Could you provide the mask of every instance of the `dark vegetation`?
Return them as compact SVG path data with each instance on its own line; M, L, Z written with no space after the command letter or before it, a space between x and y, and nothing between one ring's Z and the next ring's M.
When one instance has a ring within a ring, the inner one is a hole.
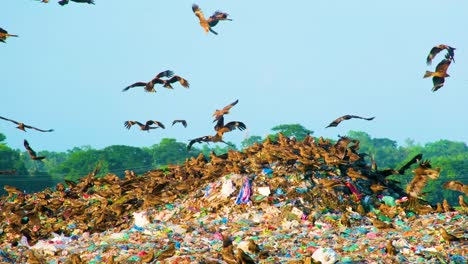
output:
M95 149L89 146L76 147L65 152L40 151L36 154L48 157L42 162L32 160L24 149L19 150L8 147L4 142L6 137L0 133L0 171L15 171L14 175L0 175L0 185L11 185L27 192L36 192L48 187L54 187L56 183L66 180L76 180L92 171L100 161L101 169L99 176L103 176L109 172L120 176L124 175L125 170L132 170L137 174L141 174L155 168L159 168L172 164L180 164L190 157L196 157L201 151L208 158L210 151L214 151L217 155L226 153L230 145L207 144L199 145L187 151L187 144L171 138L164 138L160 142L149 147L136 147L120 145L115 145L100 149ZM347 136L360 141L360 152L374 156L379 169L392 168L398 168L412 157L419 153L423 153L423 159L429 159L434 167L441 167L440 179L434 181L430 181L425 189L428 193L425 198L432 203L441 202L445 197L451 204L456 204L459 193L441 188L443 183L450 180L456 180L466 183L468 182L468 146L464 143L445 140L423 144L415 144L413 140L407 139L404 146L399 146L396 141L386 138L372 138L369 134L359 131L350 131ZM273 133L269 137L274 140L278 131L287 136L294 136L297 140L301 140L308 134L313 136L313 131L309 130L298 124L284 124L272 128ZM403 175L391 176L396 180L401 182L403 188L411 181L413 174L410 169ZM265 139L259 136L252 136L241 142L240 149ZM1 194L6 194L2 187Z

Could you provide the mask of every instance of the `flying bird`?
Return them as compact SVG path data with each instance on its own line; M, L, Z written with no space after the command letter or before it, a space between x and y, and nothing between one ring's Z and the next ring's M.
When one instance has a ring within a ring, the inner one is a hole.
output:
M373 117L367 118L354 115L345 115L338 118L329 124L326 128L331 127L335 127L339 125L342 121L347 120L354 118L367 120L370 121L374 119L376 117Z
M187 127L187 123L186 120L175 120L172 122L172 126L177 123L181 123L184 127Z
M28 141L26 140L24 140L24 146L28 152L30 157L31 157L31 159L35 160L40 161L45 158L47 157L43 156L37 156L36 152L31 148Z
M237 100L226 106L222 109L221 110L217 109L215 111L213 114L213 115L215 118L215 120L213 122L217 121L226 114L229 114L229 110L235 105L237 104L239 100L237 98Z
M448 189L461 192L468 196L468 184L465 184L459 181L449 181L445 183L444 183L443 187L444 189Z
M50 132L54 131L54 129L44 130L34 127L27 125L23 123L12 120L4 117L0 116L0 120L1 119L12 122L16 124L17 124L17 128L21 130L26 132L25 128L32 129L42 132Z
M141 130L150 132L148 131L151 129L155 129L159 127L165 129L165 127L161 122L153 120L149 120L144 124L143 124L137 121L126 121L124 122L124 126L128 129L130 129L132 125L133 125L137 124L140 128ZM156 127L150 126L154 124L154 125L158 125Z
M228 14L224 12L218 11L217 11L211 16L207 19L205 19L205 17L198 5L194 4L192 6L192 10L197 17L198 17L201 28L202 27L206 33L211 32L216 35L218 35L218 33L211 28L217 25L219 21L223 20L227 20L232 21L232 19L228 18Z
M190 85L188 81L185 79L177 75L175 75L169 79L165 80L160 79L156 79L156 83L159 83L163 85L163 87L170 89L174 89L173 88L171 84L178 82L185 88L189 88ZM148 91L151 92L153 91ZM145 88L146 90L146 87Z
M95 4L94 0L60 0L58 3L62 6L66 5L71 1L78 3L82 3Z
M449 54L447 54L444 60L441 61L436 67L435 71L436 72L426 71L423 77L424 78L432 77L433 82L433 86L432 91L434 92L443 87L445 80L446 77L450 77L450 76L447 72L449 66L450 66L452 59L451 59Z
M454 58L454 50L457 49L444 44L439 44L441 45L434 46L430 51L427 57L426 61L427 65L431 65L432 63L433 58L441 51L445 49L445 51L446 49L451 60L455 61Z
M6 30L0 27L0 42L2 42L6 43L6 39L9 37L18 37L18 35L9 34Z
M161 84L165 82L161 78L165 77L169 78L173 76L174 72L170 70L166 70L157 74L151 81L147 82L136 82L124 88L122 91L123 92L135 87L144 87L145 91L150 92L156 92L154 88L155 83L159 83Z
M221 116L214 128L218 135L219 135L221 138L224 133L229 132L237 128L237 129L241 130L241 131L246 129L246 125L242 122L238 121L233 121L229 122L226 124L224 124L224 118L225 117Z
M187 146L187 150L190 150L193 144L197 143L206 142L212 142L212 140L213 136L209 136L211 135L207 136L204 136L190 140L188 145Z

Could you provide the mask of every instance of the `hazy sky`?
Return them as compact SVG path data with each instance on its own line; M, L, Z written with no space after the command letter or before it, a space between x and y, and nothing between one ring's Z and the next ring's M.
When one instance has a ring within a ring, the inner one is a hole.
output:
M96 0L96 5L71 3L62 7L53 0L46 4L31 0L1 0L0 27L21 37L7 39L7 44L0 43L0 115L45 129L56 129L51 133L42 133L32 130L25 133L14 128L12 123L0 120L0 133L6 134L8 146L22 149L23 139L27 139L36 151L46 150L61 151L84 145L100 148L112 145L149 146L168 136L182 142L201 136L214 134L211 113L239 98L238 103L224 121L242 121L248 126L248 132L235 131L225 134L225 139L238 143L245 137L253 135L266 136L275 125L299 123L314 131L313 135L335 138L352 130L365 131L373 137L386 137L402 143L408 137L422 144L443 139L468 142L468 119L466 112L468 93L468 37L466 33L468 1L453 1L448 5L439 1L377 1L373 0L339 1L225 1L196 1L207 17L217 10L228 12L233 21L222 21L214 28L220 35L205 34L191 8L193 1L125 0ZM447 72L452 76L446 79L445 86L435 93L431 92L432 80L421 78L426 70L433 70L444 54L438 54L430 68L424 61L432 46L442 43L456 47L455 60ZM176 83L171 91L157 85L157 93L145 93L141 87L122 92L123 88L137 81L148 81L163 70L172 70L189 81L191 86L187 90ZM137 126L125 130L123 123L127 120L146 121L151 119L163 122L167 128L142 133ZM345 114L353 114L367 117L376 116L373 121L353 120L345 121L335 128L324 128L334 119ZM188 127L170 125L173 119L187 119Z

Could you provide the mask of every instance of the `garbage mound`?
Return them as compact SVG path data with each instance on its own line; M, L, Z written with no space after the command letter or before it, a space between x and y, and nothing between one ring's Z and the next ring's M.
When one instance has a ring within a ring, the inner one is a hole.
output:
M455 231L449 224L461 221L466 231L466 216L456 211L439 212L442 218L422 218L424 214L435 213L434 209L415 196L407 195L418 189L403 190L398 183L388 179L391 174L401 174L419 159L412 161L399 170L390 169L378 170L366 158L367 154L359 153L359 141L342 137L336 143L308 136L301 142L280 133L276 142L267 138L263 143L256 143L242 151L231 150L222 155L200 156L186 160L183 165L169 165L163 169L153 170L139 176L128 170L123 180L111 173L99 178L95 171L80 179L78 183L66 181L67 187L60 183L55 188L27 195L11 185L3 187L10 194L0 200L0 244L14 253L0 252L0 260L9 263L38 261L52 259L74 263L119 263L138 262L149 263L164 260L174 263L251 263L247 258L275 263L304 263L370 260L360 252L364 247L368 254L382 253L396 261L404 261L411 257L434 259L458 257L466 261L467 250L459 247L442 251L434 245L438 237L415 233L412 224L432 224L431 235L439 229ZM397 237L397 231L422 240L430 250L426 252L420 244L417 256L410 244L411 240ZM417 169L432 175L439 174L423 161ZM465 243L467 234L459 234L457 243ZM237 255L232 252L232 243L237 247ZM374 240L374 246L370 247L369 240ZM355 243L363 239L368 242ZM392 253L395 247L399 253Z

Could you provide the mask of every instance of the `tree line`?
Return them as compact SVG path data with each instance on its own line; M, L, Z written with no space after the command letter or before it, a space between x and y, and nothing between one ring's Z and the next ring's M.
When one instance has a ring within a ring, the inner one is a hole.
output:
M0 185L12 185L28 192L34 192L42 190L66 179L75 181L92 171L99 162L101 166L100 176L110 173L123 177L125 170L132 170L138 175L153 169L163 167L169 164L182 164L188 158L198 156L201 152L207 157L212 150L219 155L227 152L229 148L236 149L235 145L206 144L195 147L188 151L186 143L178 142L172 138L163 138L160 142L149 147L137 147L121 145L115 145L100 149L95 149L90 146L76 147L65 152L41 151L37 154L48 157L43 163L31 160L25 150L12 149L5 144L6 136L0 133L0 170L16 170L16 175L0 175ZM360 153L366 153L374 158L380 169L400 167L409 159L419 153L423 153L423 158L431 160L432 167L441 167L441 177L435 181L430 181L425 189L428 193L426 199L433 203L439 202L446 197L451 203L456 203L459 193L453 191L445 190L441 187L444 182L450 180L457 180L468 183L468 148L466 143L446 140L441 140L424 144L415 144L414 140L406 139L404 146L399 146L396 141L386 138L374 138L365 132L359 131L349 131L347 136L360 141ZM272 128L273 133L267 136L274 140L279 131L288 137L292 136L301 141L306 135L313 135L313 131L306 128L299 124L284 124ZM243 140L240 145L240 150L256 142L262 142L265 138L255 135ZM403 188L412 179L413 175L409 169L405 175L390 176L400 182ZM2 187L0 194L5 194Z

